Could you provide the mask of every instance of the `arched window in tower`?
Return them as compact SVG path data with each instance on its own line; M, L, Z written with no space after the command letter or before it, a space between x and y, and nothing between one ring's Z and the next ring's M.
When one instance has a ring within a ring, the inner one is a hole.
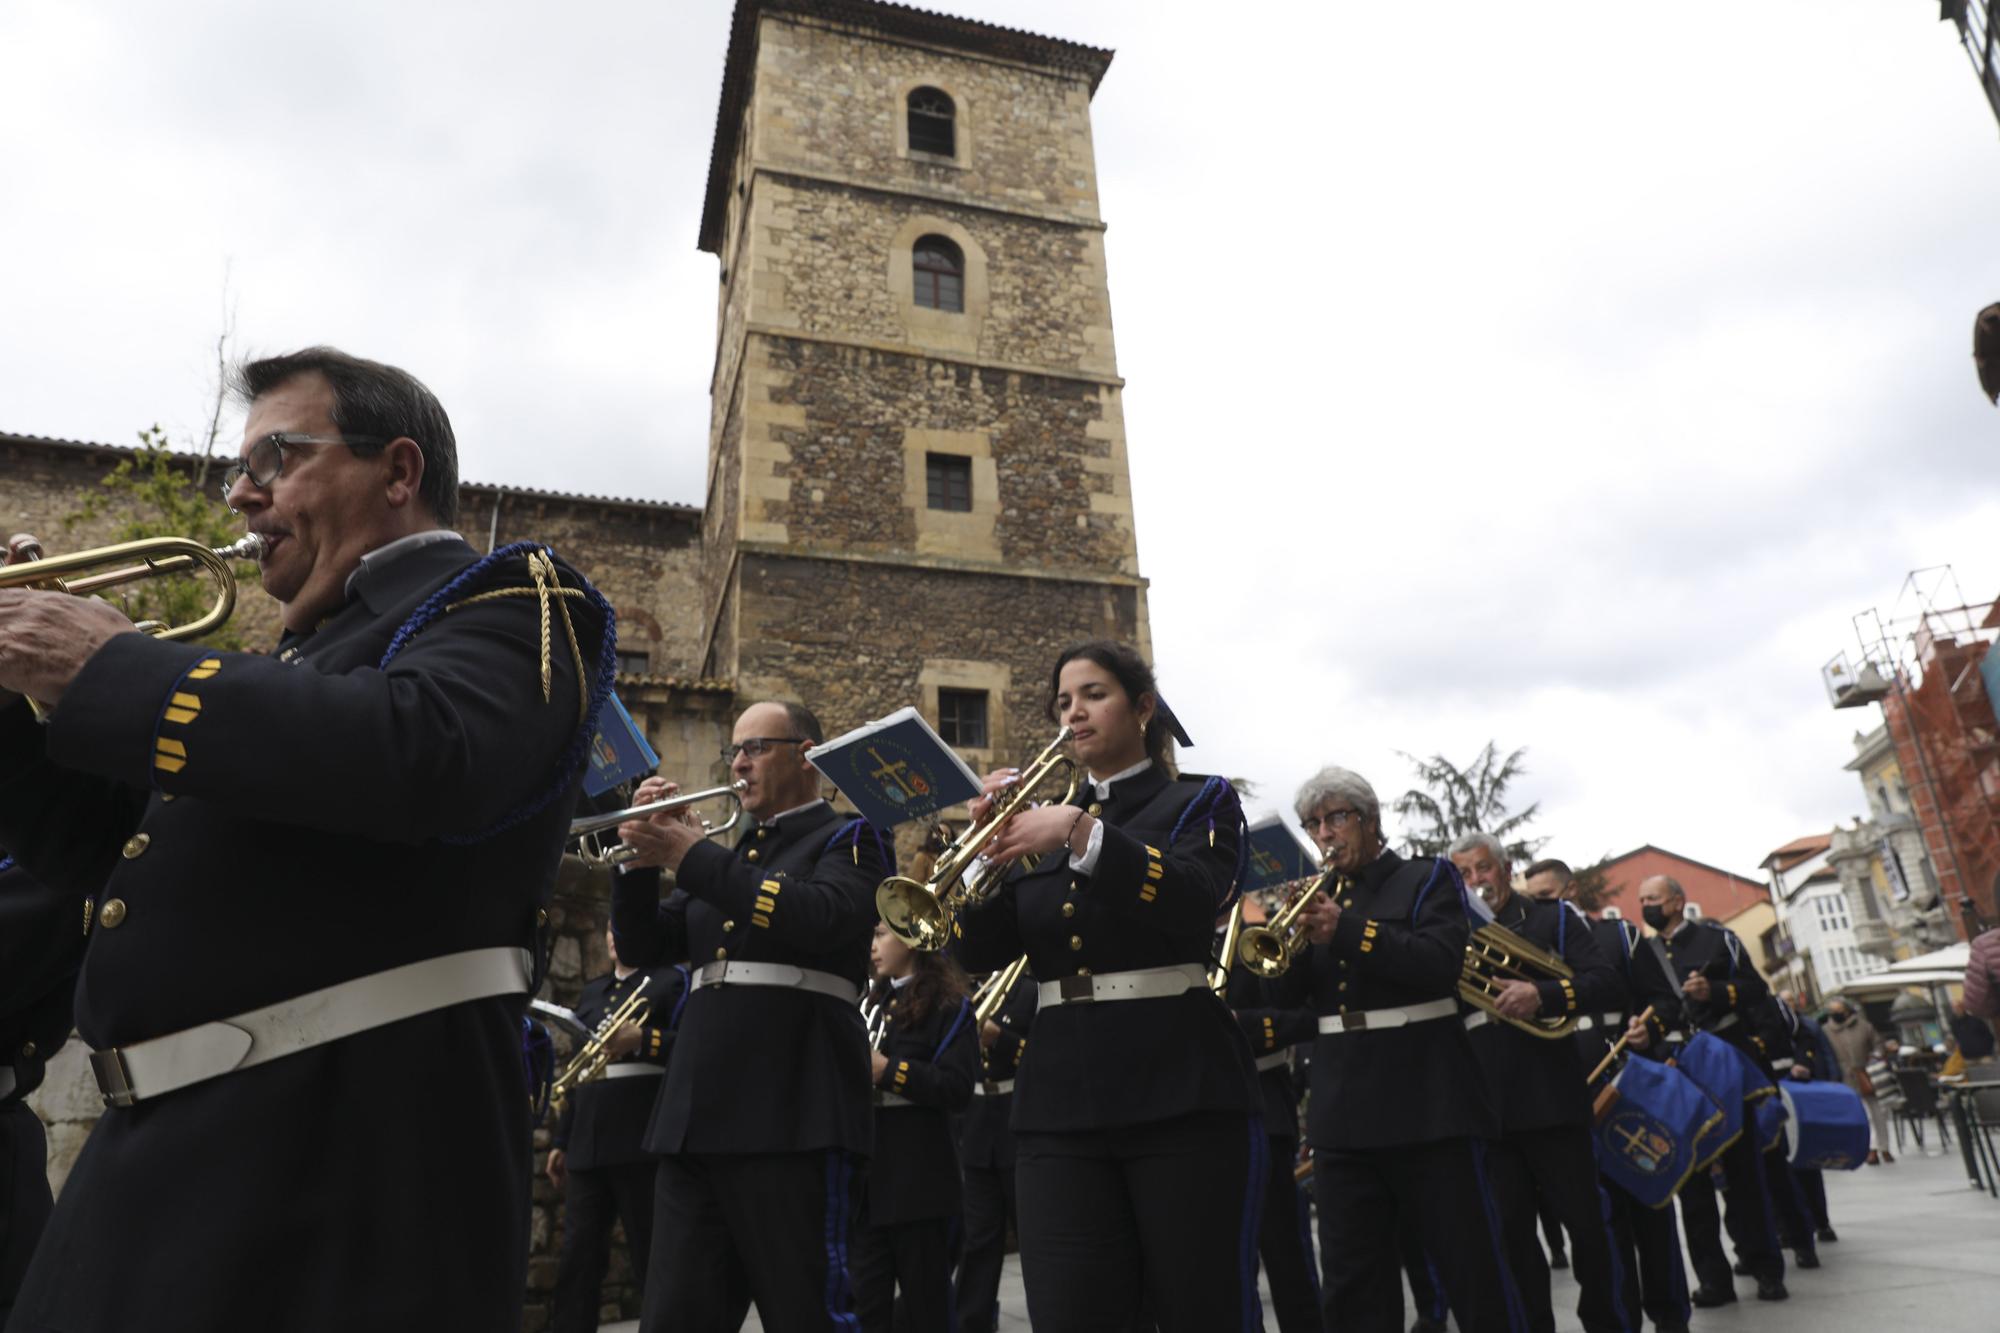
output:
M928 235L918 239L913 248L914 301L918 306L953 312L964 311L964 258L959 246L943 236Z
M939 89L922 86L912 91L907 97L907 135L909 150L947 157L955 156L955 106L951 97Z

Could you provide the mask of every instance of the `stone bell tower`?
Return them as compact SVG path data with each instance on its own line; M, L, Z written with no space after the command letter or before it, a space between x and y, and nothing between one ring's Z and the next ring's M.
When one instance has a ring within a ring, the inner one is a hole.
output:
M914 702L976 766L1039 750L1053 730L1040 713L1047 672L1062 646L1088 636L1116 636L1149 651L1145 582L1140 576L1091 137L1090 101L1111 60L1110 51L870 0L738 0L730 36L699 244L721 263L704 531L702 675L735 679L739 703L770 696L802 699L835 731Z

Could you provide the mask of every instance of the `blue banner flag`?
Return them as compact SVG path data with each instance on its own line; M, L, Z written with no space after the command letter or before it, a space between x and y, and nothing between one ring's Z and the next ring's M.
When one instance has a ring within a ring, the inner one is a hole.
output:
M869 824L884 830L908 821L932 817L979 794L980 782L954 750L943 742L914 708L906 708L810 749L806 758L846 796Z
M599 730L593 735L588 756L588 771L584 778L583 787L587 796L596 797L617 786L652 774L658 768L659 758L614 692L608 698L609 707L599 711Z
M1725 1041L1708 1033L1697 1033L1683 1048L1675 1062L1677 1068L1705 1093L1722 1114L1722 1122L1703 1135L1697 1146L1698 1165L1706 1165L1728 1148L1745 1130L1743 1069L1739 1053Z
M1259 891L1314 874L1317 868L1316 858L1280 817L1273 814L1249 826L1248 835L1249 849L1248 864L1241 887L1244 892Z
M1649 1059L1632 1058L1613 1082L1619 1094L1595 1130L1596 1153L1602 1172L1639 1202L1654 1208L1664 1207L1700 1164L1699 1145L1717 1129L1724 1114L1697 1084L1673 1067Z

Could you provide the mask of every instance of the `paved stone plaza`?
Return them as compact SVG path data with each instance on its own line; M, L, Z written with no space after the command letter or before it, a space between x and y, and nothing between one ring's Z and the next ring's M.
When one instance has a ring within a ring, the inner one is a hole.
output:
M1828 1175L1829 1210L1840 1241L1822 1247L1822 1269L1788 1274L1792 1300L1771 1306L1748 1299L1755 1289L1748 1279L1738 1281L1744 1301L1717 1311L1696 1311L1695 1328L1754 1330L1758 1333L1989 1333L2000 1327L2000 1201L1971 1189L1955 1147L1950 1156L1900 1158L1894 1165ZM1002 1333L1024 1333L1028 1328L1018 1266L1010 1257L1002 1287ZM1560 1333L1576 1333L1575 1286L1566 1273L1559 1273L1555 1299ZM606 1325L614 1333L628 1333L637 1323ZM762 1330L754 1312L745 1330ZM1275 1321L1267 1314L1265 1328L1275 1330Z

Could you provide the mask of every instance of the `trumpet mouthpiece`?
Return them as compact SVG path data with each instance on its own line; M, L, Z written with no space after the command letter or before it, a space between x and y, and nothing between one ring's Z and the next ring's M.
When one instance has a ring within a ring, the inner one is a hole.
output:
M266 539L258 533L246 533L241 539L224 547L216 548L216 553L226 558L253 560L261 559L267 545Z

